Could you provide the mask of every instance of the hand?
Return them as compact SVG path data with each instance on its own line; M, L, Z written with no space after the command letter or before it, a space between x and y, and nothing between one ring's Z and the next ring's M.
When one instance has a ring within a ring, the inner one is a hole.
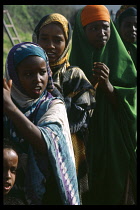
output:
M95 83L95 80L97 84L98 83L101 88L107 88L110 82L109 81L109 74L110 70L109 69L104 63L98 62L94 62L94 68L91 70L94 72L92 80L93 79Z
M12 86L12 80L9 80L7 83L6 80L7 79L3 78L3 87L8 90L10 91Z
M8 83L4 77L3 80L3 101L4 107L3 105L5 114L8 108L9 108L13 105L14 105L11 98L11 94L12 80L9 80Z

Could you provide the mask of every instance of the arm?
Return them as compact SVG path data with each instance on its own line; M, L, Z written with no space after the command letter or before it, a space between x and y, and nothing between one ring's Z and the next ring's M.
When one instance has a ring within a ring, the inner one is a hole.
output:
M10 80L9 79L8 84L4 78L3 80L3 98L4 108L4 112L12 121L17 129L17 130L22 136L25 140L29 142L36 151L42 154L46 153L47 152L47 148L40 131L24 114L20 111L12 101L10 93L12 84L12 80Z
M103 90L101 91L104 91L112 104L115 109L117 109L117 97L115 93L115 90L112 84L110 83L109 78L109 73L110 71L108 67L103 63L99 62L95 62L94 65L94 70L93 68L94 75L93 73L92 81L91 81L93 86L96 87L94 86L98 87L97 86Z

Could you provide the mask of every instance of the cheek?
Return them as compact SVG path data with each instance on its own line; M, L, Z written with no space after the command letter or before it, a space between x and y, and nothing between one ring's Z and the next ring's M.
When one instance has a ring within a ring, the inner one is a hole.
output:
M26 79L22 79L24 78L20 79L20 83L23 88L26 89L28 86L28 80Z
M110 30L107 34L107 40L109 40L111 35L111 31Z
M45 44L45 42L38 40L37 44L39 44L44 50Z
M59 47L59 51L61 55L64 51L66 46L65 42L64 41Z
M16 175L14 173L12 176L12 184L14 185L16 179Z
M43 78L44 82L44 87L46 87L48 83L48 75L47 75Z

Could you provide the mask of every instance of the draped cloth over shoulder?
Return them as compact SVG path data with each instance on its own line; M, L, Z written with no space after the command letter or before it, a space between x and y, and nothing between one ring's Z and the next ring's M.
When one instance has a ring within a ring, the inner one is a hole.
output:
M66 105L69 122L74 151L76 163L77 174L79 185L79 191L81 195L82 200L83 204L83 195L87 194L88 188L87 176L86 149L88 131L88 127L89 117L92 115L95 104L95 96L94 98L95 92L91 84L87 78L82 70L77 66L71 66L69 62L69 56L71 48L72 32L71 26L69 22L61 14L55 13L50 14L42 18L36 27L34 31L33 37L33 41L38 40L39 32L40 28L47 24L54 22L59 25L63 29L66 40L66 46L64 51L58 60L57 60L50 66L53 73L52 75L55 86L58 88L64 98Z
M43 200L44 198L47 205L50 198L52 202L51 205L57 205L56 201L62 205L80 205L78 187L75 164L74 155L68 122L65 105L63 101L59 98L51 97L53 96L49 93L54 87L52 79L47 56L42 48L36 44L27 42L15 45L9 52L6 65L5 76L7 80L11 79L13 80L11 93L12 99L23 114L37 126L41 133L46 144L47 150L47 154L45 155L38 154L20 135L16 130L13 124L7 116L4 116L4 125L9 133L10 137L16 144L21 155L22 160L27 160L21 162L25 178L21 184L26 183L23 187L26 199L29 205L43 205ZM38 99L32 99L26 95L20 84L17 74L16 69L17 64L29 55L34 55L42 57L46 61L46 65L48 73L48 84L46 89ZM59 195L60 199L59 201L57 197L52 197L49 195ZM49 181L52 180L51 187ZM58 194L54 193L58 191Z
M89 163L89 185L91 192L91 196L92 204L103 205L115 205L120 204L122 198L125 191L128 174L130 175L133 185L133 190L136 199L136 170L137 166L136 157L136 150L137 146L136 139L136 118L137 114L136 101L137 88L136 77L136 69L130 56L127 52L115 27L110 19L111 34L110 38L105 47L99 50L93 48L89 43L85 35L81 21L81 14L85 8L82 8L77 14L73 32L72 48L71 52L70 61L71 65L78 65L84 72L89 80L92 75L93 62L102 62L106 64L110 70L109 80L114 87L119 105L118 111L114 111L106 95L98 87L96 94L96 105L90 126L90 132L88 145ZM90 5L94 7L98 5ZM91 17L92 13L90 13Z
M133 7L131 7L127 9L122 12L115 21L116 30L117 28L119 35L120 33L120 26L122 22L125 18L130 17L136 16L137 18L137 9ZM127 50L131 56L132 59L135 65L135 66L137 70L137 42L132 43L128 42L126 42L123 38L123 42Z

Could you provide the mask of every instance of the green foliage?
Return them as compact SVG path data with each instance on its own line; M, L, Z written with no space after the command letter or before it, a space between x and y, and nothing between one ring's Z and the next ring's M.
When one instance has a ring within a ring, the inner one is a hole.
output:
M63 15L70 21L71 21L72 17L74 17L76 11L77 10L72 7L67 6L69 5L3 5L3 9L8 11L11 17L13 23L15 27L21 42L30 41L28 42L32 41L32 37L33 31L35 27L42 17L48 14L55 12L59 13ZM3 55L3 71L4 69L6 58L10 49L11 49L12 45L9 38L7 34L4 29L3 36L4 34L3 47L4 50ZM9 24L9 22L5 14L4 17L6 24ZM15 33L14 35L12 29L9 28L10 32L15 38Z

